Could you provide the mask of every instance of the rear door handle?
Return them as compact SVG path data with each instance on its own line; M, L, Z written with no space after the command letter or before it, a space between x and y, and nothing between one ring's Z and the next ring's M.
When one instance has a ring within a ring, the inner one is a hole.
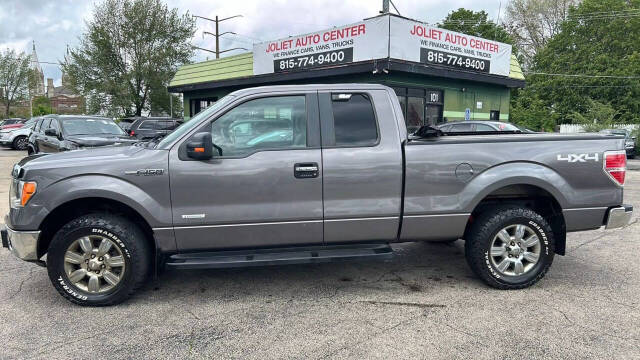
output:
M314 178L318 177L319 172L319 168L317 163L298 163L294 165L294 176L297 178Z

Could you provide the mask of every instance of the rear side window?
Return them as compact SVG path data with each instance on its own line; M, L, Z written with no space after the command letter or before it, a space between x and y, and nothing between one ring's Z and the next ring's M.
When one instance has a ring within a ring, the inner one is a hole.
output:
M472 124L454 124L456 125L452 125L450 132L472 132Z
M47 129L48 129L51 121L51 119L44 119L43 123L41 125L40 131L43 132Z
M364 94L332 94L332 106L334 122L335 142L336 146L367 146L376 144L378 139L378 133L376 121L372 103L369 97Z
M476 131L481 132L490 132L495 131L497 130L488 125L484 124L476 124Z
M149 130L154 129L154 121L143 121L138 128L141 129L145 130Z
M176 126L174 122L172 121L159 121L157 125L158 129L163 130L171 130L175 129Z

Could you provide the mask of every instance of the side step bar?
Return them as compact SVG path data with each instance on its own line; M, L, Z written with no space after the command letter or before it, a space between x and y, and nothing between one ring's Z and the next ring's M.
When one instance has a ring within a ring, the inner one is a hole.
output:
M291 264L324 262L365 259L390 259L393 255L393 249L387 244L381 244L359 244L299 247L246 250L192 253L171 255L168 259L165 266L176 269L191 269L224 268Z

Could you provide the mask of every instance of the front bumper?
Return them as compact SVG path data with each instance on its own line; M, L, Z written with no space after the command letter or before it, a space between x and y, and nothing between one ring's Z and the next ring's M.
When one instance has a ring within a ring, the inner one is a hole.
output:
M26 261L38 261L37 250L37 243L40 235L40 231L15 231L5 225L1 231L0 229L2 240L2 246L7 248L17 257Z
M4 134L0 134L0 144L3 146L7 146L11 144L12 142L12 138L11 140L10 136L4 136Z
M623 227L629 224L633 213L633 205L623 205L609 209L607 215L605 229L613 229Z

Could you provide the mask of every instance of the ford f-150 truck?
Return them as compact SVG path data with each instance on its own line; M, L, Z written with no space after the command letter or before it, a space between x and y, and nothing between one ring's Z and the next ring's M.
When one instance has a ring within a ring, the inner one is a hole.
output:
M125 300L151 275L164 268L212 268L387 257L393 254L391 243L415 241L446 242L464 238L467 263L480 279L499 290L530 287L545 275L555 255L565 254L566 232L626 226L633 208L622 203L626 163L623 137L611 135L505 134L443 134L438 130L424 127L414 136L407 133L402 110L393 89L380 85L341 84L260 87L241 90L227 95L164 138L128 146L100 148L26 157L13 167L9 212L5 219L3 242L17 257L46 266L53 285L66 299L81 305L111 305Z

